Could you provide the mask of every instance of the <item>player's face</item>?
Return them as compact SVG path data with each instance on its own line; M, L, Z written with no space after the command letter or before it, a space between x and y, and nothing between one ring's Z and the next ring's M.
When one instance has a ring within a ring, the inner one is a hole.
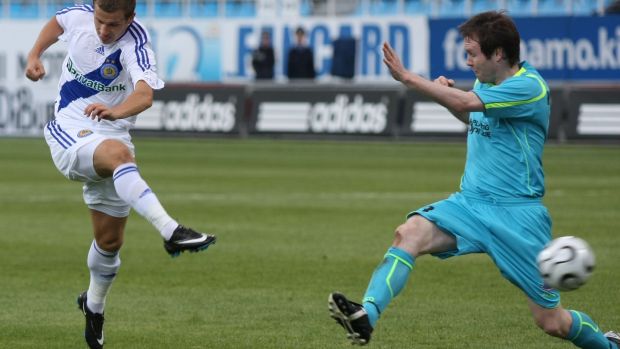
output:
M127 19L123 11L119 10L114 12L106 12L102 10L95 4L94 11L94 20L97 34L103 44L109 44L119 39L126 31L133 20L134 14Z
M479 43L470 37L466 37L464 40L464 46L467 56L467 64L474 72L478 80L483 83L496 83L497 67L493 55L491 58L487 58L481 50Z

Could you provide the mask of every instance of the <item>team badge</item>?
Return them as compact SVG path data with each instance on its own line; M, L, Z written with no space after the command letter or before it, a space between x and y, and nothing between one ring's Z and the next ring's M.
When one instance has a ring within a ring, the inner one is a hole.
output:
M77 134L77 137L82 138L86 137L94 133L92 131L87 129L82 129L84 130L80 130Z
M100 69L100 73L103 78L110 80L115 79L118 75L118 71L117 67L113 64L108 63L104 63Z

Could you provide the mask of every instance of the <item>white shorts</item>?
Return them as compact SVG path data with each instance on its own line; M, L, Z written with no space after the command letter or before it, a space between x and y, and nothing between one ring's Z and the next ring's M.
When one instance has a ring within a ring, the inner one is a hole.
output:
M116 192L112 177L102 178L95 172L93 161L94 153L99 144L108 139L114 139L123 142L134 155L134 148L129 133L104 133L71 125L61 125L54 119L44 126L45 138L50 150L53 161L58 170L67 178L84 183L83 190L83 198L88 207L115 217L125 217L129 215L130 206L121 199Z

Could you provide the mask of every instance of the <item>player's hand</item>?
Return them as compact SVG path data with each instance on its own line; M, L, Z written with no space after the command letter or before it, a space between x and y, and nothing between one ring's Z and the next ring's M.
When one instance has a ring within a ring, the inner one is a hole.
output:
M384 56L383 61L389 70L393 78L398 81L403 82L408 74L410 74L405 68L399 58L396 54L393 48L385 41L382 48Z
M452 79L449 79L444 76L440 76L434 80L434 83L440 84L441 85L450 87L454 87L455 83L456 82Z
M44 66L41 61L38 57L29 57L27 61L25 72L27 78L33 81L37 81L41 79L46 73Z
M116 120L118 117L113 113L112 109L105 105L100 103L93 103L86 107L84 112L85 116L90 118L94 120L100 121L104 119L107 120Z

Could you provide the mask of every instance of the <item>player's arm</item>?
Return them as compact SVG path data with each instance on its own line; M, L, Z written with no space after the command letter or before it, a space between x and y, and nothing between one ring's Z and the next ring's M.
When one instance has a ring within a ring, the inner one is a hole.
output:
M400 60L392 48L388 43L384 43L383 48L384 58L383 60L393 77L408 87L427 96L448 109L456 117L464 123L468 123L469 119L469 112L476 111L484 111L484 106L476 94L472 92L467 92L453 87L454 81L441 77L434 82L426 79L405 69Z
M36 81L42 78L46 72L40 58L44 51L57 41L60 35L62 35L64 31L56 19L56 17L52 17L42 29L40 33L28 55L26 69L25 73L28 78L33 81Z
M114 120L121 119L136 115L150 107L153 101L153 90L144 80L139 80L136 84L133 92L129 95L125 101L115 106L110 107L100 103L94 103L87 106L84 112L86 116L94 120L99 119Z

